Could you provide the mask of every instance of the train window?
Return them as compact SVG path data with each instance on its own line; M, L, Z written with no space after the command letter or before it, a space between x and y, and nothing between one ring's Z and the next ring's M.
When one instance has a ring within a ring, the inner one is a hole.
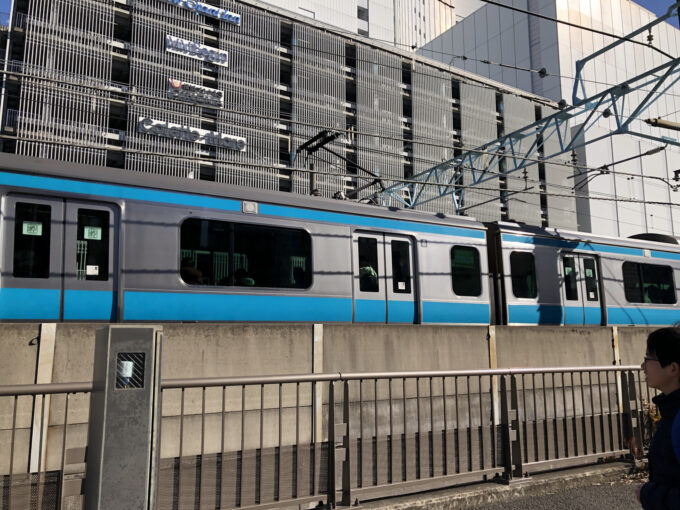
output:
M666 304L673 304L677 302L672 267L666 266L628 262L623 262L623 270L624 290L627 301L637 303Z
M282 288L308 288L311 284L311 236L305 231L285 228L240 224L234 224L234 285Z
M78 209L78 217L76 255L76 280L92 280L103 281L108 280L109 248L109 211Z
M48 205L17 202L15 212L14 244L13 265L13 276L19 278L49 278L50 244L51 220L51 207Z
M230 241L229 222L192 218L184 221L181 226L180 233L180 276L185 283L192 285L229 285L229 249Z
M379 292L379 284L377 238L358 237L358 244L359 266L359 280L361 292Z
M450 255L452 286L453 290L456 295L467 296L478 296L482 294L481 283L481 273L479 256L479 252L475 248L460 246L454 246L451 250Z
M563 259L564 281L565 289L565 295L567 300L578 300L578 291L576 273L575 257L564 256Z
M291 288L308 288L312 282L311 252L311 237L306 232L294 229L242 224L232 224L224 221L196 219L191 218L184 221L181 227L180 239L180 276L185 283L196 285Z
M411 294L410 253L410 244L406 241L400 241L392 240L391 245L393 284L393 292L398 293Z
M537 287L535 266L533 254L525 252L512 252L510 255L510 267L513 293L515 297L524 298L537 298Z
M584 274L586 291L586 297L588 301L598 301L598 287L597 270L595 260L591 258L584 258L583 260L585 275Z

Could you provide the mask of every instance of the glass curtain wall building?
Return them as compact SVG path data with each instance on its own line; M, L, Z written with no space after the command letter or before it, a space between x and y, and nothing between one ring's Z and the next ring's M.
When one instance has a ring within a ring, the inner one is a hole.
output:
M610 37L492 5L486 5L455 25L452 29L425 45L418 53L556 101L564 99L571 104L576 62L615 40ZM574 176L550 170L546 172L546 182L553 181L578 194L578 225L580 230L624 236L645 232L657 232L680 237L680 192L673 192L674 171L680 168L680 151L669 146L662 152L649 156L635 157L664 144L626 135L617 135L577 150L578 163L594 169L609 164L611 172L598 174L591 172ZM638 36L639 44L627 43L600 57L584 69L587 96L591 96L666 62L668 58L648 46L652 45L672 56L680 56L680 32L666 22L653 27L650 33ZM631 0L600 0L596 2L582 2L567 0L506 0L509 5L549 17L620 36L628 34L655 19L654 15ZM642 119L659 117L676 122L680 121L680 86L676 85L644 113ZM655 128L637 120L631 128L639 132L678 139L678 132ZM587 133L587 139L594 139L615 128L615 119L611 117L599 121L598 126ZM542 70L548 71L545 77L521 69ZM635 159L615 165L611 163L629 158ZM560 161L571 161L570 155L566 153ZM482 60L500 63L504 66L486 64ZM623 114L631 113L630 101ZM639 100L645 92L635 92Z
M420 173L468 148L474 148L521 122L554 112L554 102L357 35L351 35L305 17L262 4L226 0L210 3L158 0L16 0L12 13L2 103L3 151L16 154L156 174L162 177L197 179L290 193L336 196L340 192L350 196L356 188L371 182L369 171L390 183ZM483 190L466 193L467 214L484 221L515 219L547 224L546 208L555 200L538 184L539 170L537 166L514 180L487 182ZM336 134L324 149L310 155L298 148L324 130ZM528 190L515 196L523 205L514 217L502 199L509 190ZM454 213L449 197L423 205L423 210ZM552 218L552 226L575 227L575 213ZM379 188L375 185L358 196L363 198ZM510 118L503 115L504 109L518 113Z

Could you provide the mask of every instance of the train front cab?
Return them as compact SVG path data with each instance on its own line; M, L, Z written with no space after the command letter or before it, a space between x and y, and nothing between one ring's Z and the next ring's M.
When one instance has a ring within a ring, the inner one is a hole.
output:
M117 205L35 195L9 193L2 197L2 215L3 262L0 280L0 320L58 321L62 320L113 321L117 320L117 274L116 259L118 222L120 217Z

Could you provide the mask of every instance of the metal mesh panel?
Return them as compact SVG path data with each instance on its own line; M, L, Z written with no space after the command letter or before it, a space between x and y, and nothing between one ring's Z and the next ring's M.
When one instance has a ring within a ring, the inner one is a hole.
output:
M574 184L573 173L573 169L567 166L545 163L545 175L547 198L547 207L548 225L551 227L577 230L576 197L551 196L551 193L562 195L569 194ZM559 148L557 137L553 136L545 141L545 153L555 153ZM557 110L547 107L542 107L541 111L542 117L553 115ZM564 143L568 143L571 134L568 129L563 133ZM556 158L556 161L565 162L567 155Z
M453 158L453 120L451 75L421 64L417 63L412 78L412 87L411 91L412 109L413 161L414 174L417 174ZM451 198L447 197L425 204L418 209L436 212L455 213ZM427 187L423 193L423 198L428 198L436 195L439 191L434 187Z
M346 92L344 67L345 61L345 41L341 38L301 24L295 24L293 28L294 45L293 50L293 68L294 82L292 98L293 104L293 118L298 121L314 125L292 124L293 135L292 146L296 148L320 132L321 128L315 126L324 126L328 129L345 129L344 105ZM316 187L323 196L332 197L335 192L343 190L345 179L336 175L346 173L346 162L321 149L308 161L315 164L316 170L330 175L318 175ZM309 173L295 172L293 182L293 191L297 193L309 194ZM344 148L344 136L325 146L342 155ZM302 155L297 155L296 168L304 168L307 163Z
M541 212L538 165L534 164L522 170L516 171L508 175L507 182L507 188L510 193L531 188L531 193L519 193L510 195L507 202L508 212L510 220L541 226ZM535 119L533 103L529 100L508 94L503 94L503 109L504 129L505 133L510 133L532 123ZM514 163L508 159L506 167L511 168L516 164L521 164L524 160L518 160ZM527 146L531 144L534 140L527 140Z
M194 83L201 75L204 62L165 51L166 35L201 43L204 35L196 22L197 17L191 12L167 3L153 0L141 0L136 2L132 19L130 57L130 87L133 91L160 96L158 92L166 90L168 77ZM199 162L181 157L194 157L198 145L191 142L138 133L137 126L139 117L149 117L153 119L197 128L201 127L199 117L201 110L199 106L168 101L162 97L158 99L140 98L134 102L128 102L128 122L127 149L158 154L156 155L128 153L124 163L127 169L180 177L198 177ZM172 18L172 25L166 22ZM168 158L159 155L167 154Z
M248 142L247 150L243 152L230 151L223 148L216 148L217 161L232 161L236 163L253 163L253 168L239 164L217 163L215 181L278 191L279 185L278 171L274 167L278 166L279 154L279 142L277 121L252 116L257 115L277 118L281 115L278 85L280 78L280 60L279 56L280 34L280 22L278 18L263 11L231 1L222 1L222 8L241 14L241 26L220 22L219 35L220 49L229 51L229 68L218 67L217 88L225 92L225 108L239 113L220 111L217 117L217 131L245 137Z
M36 0L28 3L28 11L22 22L25 32L24 60L31 65L21 67L22 72L42 78L61 79L66 74L87 85L111 79L111 43L113 36L113 3L88 0ZM52 143L20 140L17 144L16 152L23 155L93 164L105 164L105 151L73 146L68 143L75 139L81 144L103 145L108 129L109 105L107 98L110 93L63 83L59 84L29 77L22 79L18 113L15 120L18 137Z
M495 90L471 84L460 83L461 139L464 148L474 148L497 138ZM497 221L501 219L500 211L499 190L499 183L497 179L492 179L481 184L479 190L469 188L465 190L465 198L464 207L469 208L467 214L474 217L480 221ZM463 184L469 186L472 182L472 177L468 171L464 175Z
M370 134L357 135L356 142L359 165L383 177L395 177L400 179L404 177L404 151L402 139L403 135L402 127L403 103L401 88L401 60L398 56L357 44L357 68L356 72L357 104L357 132ZM368 194L376 190L378 186L364 190L364 194ZM367 183L364 179L360 183Z

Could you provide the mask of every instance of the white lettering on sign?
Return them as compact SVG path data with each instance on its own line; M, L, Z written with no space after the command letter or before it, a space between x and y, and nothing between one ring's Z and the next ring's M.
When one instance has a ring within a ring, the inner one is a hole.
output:
M180 54L188 57L213 63L220 66L228 67L228 52L207 46L194 42L174 37L170 35L166 35L166 50L171 53Z
M188 83L174 79L169 79L168 82L167 96L173 99L177 99L197 104L220 107L223 107L223 99L224 95L223 91L209 88Z
M240 26L241 22L241 15L226 10L194 0L164 0L167 2L189 10L194 12L197 14L202 14Z
M201 129L179 124L176 124L144 117L138 117L138 132L196 143L214 146L236 151L246 152L247 144L246 138Z

